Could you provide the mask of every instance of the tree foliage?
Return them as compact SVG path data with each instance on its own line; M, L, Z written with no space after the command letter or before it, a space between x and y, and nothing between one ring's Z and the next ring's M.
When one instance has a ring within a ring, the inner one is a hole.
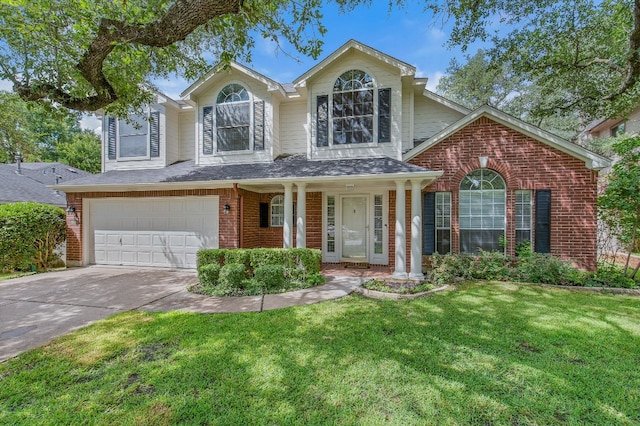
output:
M613 147L614 154L619 157L618 161L614 164L611 171L606 177L606 186L604 192L598 200L602 218L619 240L625 245L629 255L637 245L640 233L640 136L633 136L617 142ZM630 262L628 257L625 272ZM637 267L633 275L637 274Z
M462 0L457 2L427 1L426 7L446 17L455 19L450 41L452 45L465 47L477 40L491 41L494 47L487 52L493 66L500 68L501 64L508 63L510 71L525 81L536 85L537 101L530 104L530 113L534 118L562 114L577 113L584 122L596 118L624 115L637 106L640 100L640 1L620 0L573 0L567 1L531 0ZM495 27L503 27L499 32Z
M34 102L24 102L18 95L0 91L0 163L8 163L16 161L16 157L19 152L24 161L32 162L41 161L59 161L74 167L94 173L100 171L100 140L95 134L81 129L79 125L80 114L71 112L65 108L56 108L51 105Z
M139 106L150 99L151 92L145 88L150 78L164 78L175 72L191 79L201 74L208 66L207 56L212 54L215 59L225 63L237 58L249 58L256 36L276 41L285 40L303 54L318 56L322 42L319 37L325 32L320 20L320 0L283 1L231 0L167 0L159 1L131 0L114 2L110 0L14 0L4 3L0 9L0 77L11 80L17 93L25 100L50 100L71 109L89 111L107 108L112 112L124 113L130 106Z
M578 114L572 111L564 113L556 112L552 114L546 113L540 116L535 114L535 106L544 103L554 102L551 98L542 96L537 85L518 73L514 72L509 61L498 64L492 63L487 53L483 50L478 50L474 56L466 56L466 62L461 63L454 58L447 69L445 76L441 78L436 89L438 93L461 104L473 109L485 104L495 107L523 120L568 139L574 137L580 129L582 124Z
M30 202L22 202L0 205L0 271L13 271L28 268L31 264L38 270L47 270L56 259L55 250L65 240L66 232L65 211L60 207Z

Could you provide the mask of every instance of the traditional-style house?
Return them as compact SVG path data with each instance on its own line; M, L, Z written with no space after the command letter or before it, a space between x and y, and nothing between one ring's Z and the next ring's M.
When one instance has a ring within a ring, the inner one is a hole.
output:
M414 67L352 39L290 84L280 83L234 62L228 70L214 69L185 89L178 101L159 94L143 115L132 115L129 121L103 116L103 173L57 186L68 194L68 260L81 264L114 264L194 268L196 251L202 247L307 247L321 249L324 263L354 262L393 266L395 277L422 278L423 257L435 253L475 253L479 250L503 250L512 255L518 244L531 244L534 250L568 259L587 269L596 267L596 183L599 170L609 164L605 158L488 106L471 111L426 89L426 79L417 77Z

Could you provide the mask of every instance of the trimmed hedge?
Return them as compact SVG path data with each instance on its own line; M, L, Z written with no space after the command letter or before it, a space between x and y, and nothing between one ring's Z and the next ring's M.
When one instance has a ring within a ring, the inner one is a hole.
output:
M48 269L59 260L55 252L56 248L66 240L66 219L64 210L60 207L31 202L20 202L0 205L0 270L12 272L16 270L23 270L28 269L33 265L39 271Z
M200 287L193 290L218 296L227 295L237 295L262 294L266 292L284 291L288 289L305 288L325 282L321 274L321 251L314 249L293 248L289 249L275 248L257 248L255 249L201 249L197 255L197 265Z

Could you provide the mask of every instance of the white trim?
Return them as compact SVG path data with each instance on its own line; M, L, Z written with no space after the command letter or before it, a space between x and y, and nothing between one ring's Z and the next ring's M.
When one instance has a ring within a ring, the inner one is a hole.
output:
M232 188L234 183L245 185L262 185L269 184L278 185L301 182L308 183L319 183L352 181L369 181L373 183L380 181L391 181L399 179L421 179L423 188L427 186L442 175L444 171L426 171L419 173L402 173L371 175L314 176L309 177L275 178L199 181L183 182L157 182L130 184L104 184L82 185L55 185L50 188L70 193L92 192L131 191L191 189L199 189L204 188L213 189Z
M389 65L400 70L400 76L415 76L416 68L409 64L392 57L377 50L352 39L350 40L313 67L299 77L295 79L293 83L295 88L301 88L306 87L307 80L323 70L331 63L335 61L352 49L359 51Z
M443 97L425 88L422 95L434 101L454 110L463 114L470 114L471 110L457 103Z
M208 87L219 76L225 76L225 70L220 62L212 68L205 74L193 83L179 95L186 101L193 101L195 96ZM236 62L231 62L229 65L230 70L226 70L227 72L231 70L240 72L266 86L268 91L278 93L283 97L287 97L280 83L279 83L259 73Z
M475 110L458 121L439 132L413 149L404 154L403 159L405 162L410 160L476 120L483 117L486 117L543 143L551 147L559 150L585 162L586 167L593 170L600 170L611 165L609 160L580 146L520 120L496 109L486 105Z

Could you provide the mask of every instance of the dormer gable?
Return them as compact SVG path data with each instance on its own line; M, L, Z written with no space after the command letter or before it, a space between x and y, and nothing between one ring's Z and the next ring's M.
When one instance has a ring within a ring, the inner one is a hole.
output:
M413 77L416 71L415 67L405 62L399 60L389 55L383 53L371 47L361 43L355 40L351 39L320 62L292 82L294 87L298 89L307 87L307 82L325 69L330 65L338 61L342 58L356 52L360 52L374 60L380 62L397 69L401 77Z

